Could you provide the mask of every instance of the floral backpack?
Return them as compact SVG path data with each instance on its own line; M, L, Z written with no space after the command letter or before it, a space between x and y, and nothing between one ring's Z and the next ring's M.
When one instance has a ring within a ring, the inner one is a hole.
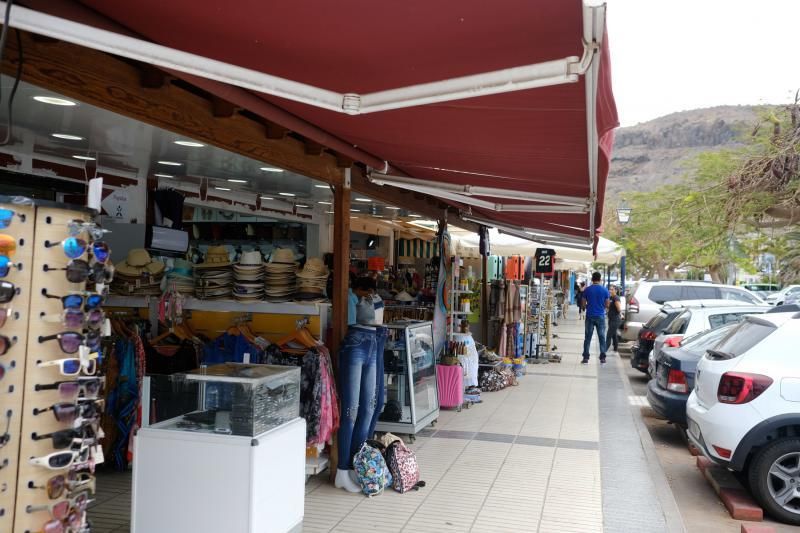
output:
M373 441L366 441L353 459L353 466L363 493L369 497L381 494L385 487L392 484L392 478L381 451L383 444Z

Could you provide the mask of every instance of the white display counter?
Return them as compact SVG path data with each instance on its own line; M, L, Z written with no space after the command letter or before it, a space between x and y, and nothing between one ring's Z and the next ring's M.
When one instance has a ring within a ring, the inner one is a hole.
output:
M178 419L170 420L139 430L135 441L133 478L132 533L281 533L301 531L304 511L306 423L299 418L254 437L238 436L180 430L174 427Z

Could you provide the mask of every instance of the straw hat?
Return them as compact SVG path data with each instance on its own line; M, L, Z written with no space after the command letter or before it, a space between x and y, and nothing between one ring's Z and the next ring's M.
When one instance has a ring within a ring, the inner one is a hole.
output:
M223 246L210 246L206 253L205 262L200 264L195 265L195 269L214 268L226 267L231 265L229 254L227 248Z
M329 270L322 260L318 258L309 258L307 261L302 271L298 272L297 276L301 278L327 278L329 274Z
M173 268L166 274L169 279L181 278L191 280L193 279L192 274L194 266L192 263L184 259L175 259L173 263Z
M262 267L262 259L261 254L258 250L254 251L243 252L239 260L238 267Z
M287 248L279 248L272 251L270 259L270 263L286 263L295 264L295 253L291 250Z
M153 261L149 253L144 249L133 249L129 251L125 260L115 265L115 270L117 275L134 278L145 277L152 277L162 275L165 269L165 265L163 262Z

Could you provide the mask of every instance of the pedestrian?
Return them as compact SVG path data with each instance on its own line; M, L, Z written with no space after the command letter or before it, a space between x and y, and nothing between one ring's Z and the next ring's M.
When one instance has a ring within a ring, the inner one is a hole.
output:
M600 363L605 365L606 359L606 312L609 306L610 298L609 292L602 284L602 275L598 272L592 273L592 285L583 290L582 295L586 314L585 323L585 333L582 364L588 364L590 355L589 354L593 333L596 329L600 346Z
M616 286L611 286L609 293L610 293L608 311L608 330L606 342L607 349L609 349L613 346L613 352L618 354L619 338L618 332L621 322L621 303Z
M577 294L577 298L579 313L579 320L584 319L586 307L584 299L584 292L586 288L585 282L581 282L578 286Z

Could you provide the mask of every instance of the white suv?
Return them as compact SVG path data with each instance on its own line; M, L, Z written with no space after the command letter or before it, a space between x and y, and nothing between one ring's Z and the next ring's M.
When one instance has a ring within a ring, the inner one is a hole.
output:
M754 496L769 513L779 520L800 526L800 358L797 347L800 343L800 313L771 313L747 317L701 359L697 369L695 387L687 402L688 437L710 459L732 470L746 473Z
M627 308L623 328L622 340L625 342L637 340L639 332L644 324L659 312L662 305L668 301L699 300L723 300L738 301L758 305L765 303L760 298L744 288L730 285L722 285L696 281L670 280L672 281L644 281L639 283L632 292Z

